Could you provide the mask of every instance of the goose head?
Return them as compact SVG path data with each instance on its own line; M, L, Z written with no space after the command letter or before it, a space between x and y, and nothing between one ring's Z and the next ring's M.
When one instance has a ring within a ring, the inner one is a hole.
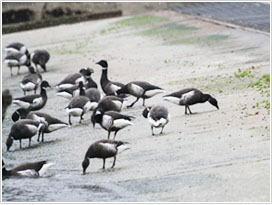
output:
M47 81L42 81L41 86L41 88L51 88L51 87Z
M108 68L108 64L107 61L103 60L100 60L100 61L96 63L96 64L100 65L103 69L107 69Z

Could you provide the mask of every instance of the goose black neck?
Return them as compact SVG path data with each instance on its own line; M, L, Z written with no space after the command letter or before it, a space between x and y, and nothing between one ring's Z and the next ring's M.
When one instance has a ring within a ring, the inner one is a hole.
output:
M105 87L109 82L107 74L108 74L108 69L103 69L102 71L101 80L100 80L102 88L103 87Z
M208 101L211 97L209 94L203 94L202 97L202 102L204 102Z
M47 95L46 91L42 86L41 89L40 95L43 97L47 97Z
M96 83L91 77L91 76L87 78L88 84L87 82L87 87L93 87L97 88L97 84Z
M6 170L6 168L2 168L2 176L4 177L11 176L11 170Z
M83 87L80 87L80 91L79 95L82 96L86 96L85 89L84 91Z

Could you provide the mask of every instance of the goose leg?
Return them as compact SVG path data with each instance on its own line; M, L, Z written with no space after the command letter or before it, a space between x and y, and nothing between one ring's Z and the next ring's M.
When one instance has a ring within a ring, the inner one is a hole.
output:
M31 138L29 138L29 148L31 145Z
M154 137L153 126L151 126L152 133L152 137L153 135Z
M12 67L10 65L10 70L11 76L13 76L12 71Z
M46 72L46 65L42 65L41 67L43 68L44 72Z
M116 130L118 131L115 131L113 140L115 140L115 138L117 134L117 132L120 130Z
M20 66L18 66L17 75L20 74Z
M21 143L21 138L19 141L20 145L20 150L22 148Z
M145 98L143 98L143 104L141 105L145 106Z
M140 98L139 96L131 105L127 106L127 108L129 108L133 106Z
M103 165L102 169L105 169L105 164L106 160L107 159L103 158Z
M81 114L79 123L81 123L81 119L82 121L83 119L84 112L81 113L83 114Z
M187 115L187 105L185 105L185 115Z
M39 142L41 131L39 131L37 141Z
M109 140L110 136L111 131L108 131L108 138Z
M163 126L160 133L161 135L163 132L164 126Z
M42 132L42 142L44 142L44 132Z
M116 160L116 156L114 156L114 160L111 168L114 168Z
M69 119L68 117L69 125L72 125L71 120L71 115L69 113Z
M37 74L38 73L39 73L38 67L36 63L35 65Z
M192 113L190 109L189 106L187 106L190 113L191 115Z

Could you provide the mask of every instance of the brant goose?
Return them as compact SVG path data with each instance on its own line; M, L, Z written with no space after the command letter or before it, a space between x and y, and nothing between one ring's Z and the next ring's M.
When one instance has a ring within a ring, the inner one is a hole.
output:
M170 94L163 97L164 100L180 105L185 106L185 114L187 114L187 107L189 111L191 115L192 114L191 109L190 111L189 105L193 105L199 103L203 103L207 101L218 109L219 109L218 103L217 100L210 95L208 94L204 94L199 90L195 88L187 88Z
M69 88L63 89L58 90L56 94L58 96L63 97L67 99L70 99L75 96L79 95L79 94L78 90L79 86L77 83L77 85L73 85L73 86Z
M40 94L29 95L22 97L13 99L13 103L16 104L21 107L25 109L29 109L33 111L35 110L39 110L42 108L43 108L47 101L47 94L45 88L51 87L47 81L42 81L41 86L40 84L41 90Z
M50 58L50 53L49 55L48 51L42 49L38 49L34 51L31 55L31 60L35 65L37 73L38 71L38 66L36 65L40 65L40 66L44 71L45 73L46 71L46 64Z
M13 122L15 122L19 120L20 119L26 119L28 114L29 114L30 110L28 109L21 108L17 109L12 115L11 118Z
M24 93L25 96L26 94L26 92L34 90L34 94L36 94L36 91L39 85L42 80L42 76L38 73L37 74L32 66L28 67L30 74L27 74L22 80L20 84L20 86L22 89Z
M130 149L124 144L128 144L127 142L108 140L110 139L107 140L101 140L97 141L92 144L91 144L86 153L84 159L82 163L83 170L83 174L85 174L86 170L89 165L89 159L96 158L104 159L103 160L103 165L102 169L105 169L105 163L107 158L115 157L111 168L114 168L116 160L116 155L121 152L125 150Z
M31 66L30 60L29 58L29 54L27 55L20 53L13 53L9 54L9 55L5 57L4 62L5 63L6 63L9 68L10 66L10 70L11 76L13 76L12 71L12 67L18 67L17 74L17 75L20 74L20 66L22 66L24 65L28 67Z
M16 53L27 54L25 55L29 54L28 50L24 45L24 44L17 42L13 42L15 43L12 43L5 47L5 51L9 54L12 53Z
M137 99L128 106L127 106L128 108L131 107L141 98L143 99L143 106L145 106L145 99L151 98L152 97L156 95L156 94L163 93L164 91L163 89L157 86L152 85L147 82L143 81L134 81L129 83L119 90L117 92L118 96L120 94L129 94L135 96Z
M47 161L40 161L36 162L24 163L10 170L7 170L3 161L2 159L2 177L5 178L13 176L31 177L35 177L42 176L48 169L49 168L55 164L53 163L47 163Z
M94 117L97 110L99 109L105 112L108 111L113 111L120 112L123 108L125 104L125 100L122 98L115 96L106 96L101 99L103 100L100 100L97 106L94 110L92 114L91 119L92 122L94 127L95 127L95 122Z
M109 111L105 112L101 109L97 109L95 113L93 118L94 122L99 123L101 127L108 131L108 139L110 138L110 134L112 131L116 133L114 133L114 138L112 139L115 139L117 132L122 129L128 126L133 125L133 123L131 122L134 117L126 115L121 114L115 111Z
M153 128L153 127L157 128L161 127L162 128L160 134L162 134L164 127L169 121L170 119L170 115L166 107L159 105L155 105L157 106L148 107L144 109L142 115L146 118L148 118L148 120L151 125L152 135L154 135Z
M21 145L21 140L24 139L29 139L29 148L31 145L31 138L38 133L40 135L43 131L45 127L45 125L36 121L28 119L23 119L14 123L11 128L10 132L6 141L7 150L8 152L13 143L13 140L19 140L20 144L20 148L22 148Z
M86 89L91 88L98 88L97 83L93 80L91 76L94 71L92 68L86 68L87 72L86 77L87 82L85 86Z
M38 112L30 112L27 116L26 118L29 119L31 119L41 123L45 124L45 126L42 133L42 142L44 142L44 133L50 133L57 130L68 126L68 123L62 121L49 115L49 114ZM39 135L37 140L38 142L39 140Z
M124 86L124 84L117 82L113 82L108 79L108 65L107 61L103 60L100 60L100 61L96 63L102 67L102 74L100 80L100 82L102 89L106 95L117 95L116 91L120 89Z
M45 125L45 126L42 133L42 143L44 140L44 133L50 133L57 130L68 126L68 123L62 121L49 115L49 114L39 112L35 112L21 108L19 109L17 109L12 115L12 119L14 123L20 119L29 119L34 120L38 122L46 124ZM38 142L39 140L39 136L37 140Z
M95 105L90 102L89 98L88 98L82 94L83 89L81 86L80 93L81 95L73 97L67 107L65 108L68 113L69 117L69 125L72 125L71 120L71 116L80 116L80 120L79 122L80 124L82 119L83 121L83 115L87 112L94 108ZM82 85L82 81L80 84Z
M79 73L76 73L70 74L66 77L58 84L56 86L57 90L65 89L68 88L72 87L77 84L81 81L84 83L86 82L86 76L88 72L86 69L82 68L83 69L80 69Z
M7 89L6 89L2 91L2 120L3 122L6 112L6 111L9 105L10 106L12 102L12 95L11 95L9 90Z

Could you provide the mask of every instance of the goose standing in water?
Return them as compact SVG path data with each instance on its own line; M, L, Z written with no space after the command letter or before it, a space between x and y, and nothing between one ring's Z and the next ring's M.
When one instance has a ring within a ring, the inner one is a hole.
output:
M18 166L13 168L14 169L7 170L3 161L2 159L2 177L4 178L13 177L11 176L28 177L34 177L43 176L44 174L48 169L49 168L55 164L53 163L48 163L47 161L43 161L33 162L24 163Z
M99 140L92 144L91 144L86 153L84 159L82 163L83 173L84 175L86 172L86 170L89 165L89 159L96 158L104 159L103 160L103 165L102 169L106 169L105 168L106 159L114 157L114 160L111 168L114 168L116 161L116 155L121 152L125 150L130 149L124 144L127 144L127 142L118 141L108 140Z
M186 88L170 94L164 96L163 99L170 102L183 106L185 106L185 116L187 113L187 109L188 109L190 114L192 114L192 113L189 107L190 105L194 105L194 104L207 102L207 101L218 109L219 109L218 103L216 99L214 98L209 94L204 94L199 90L195 88Z

